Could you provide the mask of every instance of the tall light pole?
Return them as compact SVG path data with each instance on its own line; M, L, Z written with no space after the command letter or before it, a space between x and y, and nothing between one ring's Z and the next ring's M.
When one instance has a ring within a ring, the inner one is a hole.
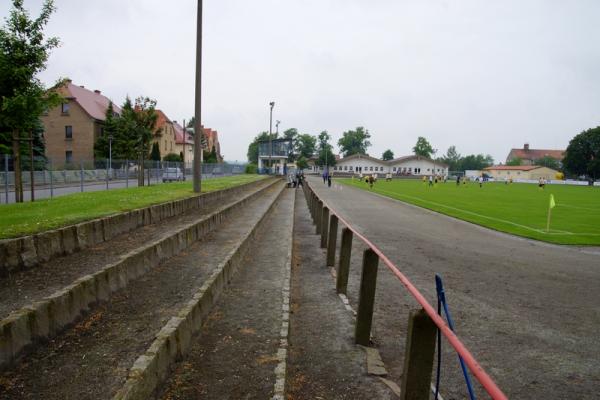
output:
M272 170L272 154L273 150L272 145L272 118L273 110L275 103L273 101L269 103L270 107L270 118L269 139L269 169Z
M281 121L280 120L276 120L276 137L278 137L278 132L279 134L278 128Z
M182 153L182 157L183 171L182 176L183 174L183 178L185 181L185 171L186 167L185 160L185 146L187 138L187 133L185 119L183 119L183 136Z
M193 188L195 193L200 193L201 189L201 154L202 150L201 139L202 132L201 119L201 77L202 55L202 0L198 0L197 13L197 30L196 63L196 68L195 103L195 122L194 127L195 131L194 140L194 151L193 174Z

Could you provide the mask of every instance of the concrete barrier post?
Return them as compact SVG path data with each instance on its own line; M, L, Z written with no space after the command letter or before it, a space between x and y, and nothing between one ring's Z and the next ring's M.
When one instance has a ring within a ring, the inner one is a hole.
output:
M404 361L404 368L401 392L401 400L426 400L430 399L431 382L434 359L435 347L437 330L434 323L423 309L416 311L411 311L409 318Z
M321 234L322 228L322 218L323 202L319 200L317 203L315 214L316 232L317 235Z
M335 264L335 257L336 245L338 226L338 218L336 215L332 214L330 218L329 227L329 232L327 244L327 260L326 265L333 267Z
M329 215L329 211L328 207L323 207L322 211L321 220L321 248L326 248L327 246L328 232Z
M350 262L351 256L353 235L352 231L348 228L343 228L342 233L340 251L339 264L337 274L336 287L337 293L341 293L346 294L347 290L348 279Z
M364 250L363 257L363 261L357 315L355 333L355 343L365 346L368 346L370 342L370 336L376 287L378 264L379 259L377 255L371 248Z

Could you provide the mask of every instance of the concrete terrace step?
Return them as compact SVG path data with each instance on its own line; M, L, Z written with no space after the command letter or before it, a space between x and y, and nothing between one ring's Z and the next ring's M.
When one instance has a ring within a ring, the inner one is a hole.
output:
M253 398L268 399L277 393L282 396L285 370L287 327L289 315L289 291L294 199L295 190L286 189L260 233L253 242L238 274L233 278L229 289L223 293L215 308L204 322L199 337L193 338L188 355L175 366L174 371L156 393L159 399L232 399Z
M21 353L23 349L39 339L54 336L77 318L93 303L108 299L113 292L126 286L128 282L142 275L161 261L180 252L216 227L232 212L257 196L265 189L279 184L273 180L265 186L262 185L227 203L202 212L181 216L167 229L159 225L148 227L146 232L124 246L119 241L105 244L126 253L113 257L108 256L109 250L88 253L89 257L85 258L82 253L63 258L62 263L51 265L49 274L44 267L21 272L20 292L15 290L10 286L4 288L9 301L3 301L0 308L4 315L14 309L9 316L0 321L0 366L5 365ZM62 272L53 274L52 270ZM23 304L32 304L22 308Z
M170 339L166 354L177 353L185 344L185 334L175 335L173 328L177 323L185 322L184 311L194 309L190 303L197 302L196 317L207 314L229 277L229 265L240 261L239 250L245 250L250 237L282 191L282 184L277 184L241 207L215 230L179 254L163 261L158 266L114 294L110 300L93 308L88 316L78 324L33 353L11 370L4 373L0 382L0 397L9 399L30 398L59 399L106 399L114 396L126 381L128 373L130 380L140 376L139 365L149 354L145 349L154 348L161 355L160 348L154 346L157 341Z

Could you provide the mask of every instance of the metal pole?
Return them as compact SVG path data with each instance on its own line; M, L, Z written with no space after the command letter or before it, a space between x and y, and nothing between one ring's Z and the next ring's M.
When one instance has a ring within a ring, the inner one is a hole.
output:
M185 119L183 119L183 143L182 160L183 168L182 173L183 179L185 182L185 147L187 136L186 128Z
M269 173L271 173L272 169L272 154L273 150L272 145L272 120L273 108L275 104L273 101L269 103L270 107L270 117L269 138Z
M81 160L80 163L80 191L83 192L84 190L84 173L83 160Z
M203 4L202 0L198 0L197 13L197 26L196 61L196 74L195 97L195 118L194 157L193 182L194 192L199 193L201 192L201 163L202 151L201 138L202 134L201 115L201 78L202 56L202 8Z
M106 165L106 187L107 191L109 189L109 185L108 170L108 160L106 160L107 164Z
M129 186L128 181L130 180L128 179L129 173L129 162L130 161L126 160L126 188L130 187Z
M112 135L113 134L109 135L109 171L113 172L112 171L112 139L113 139Z
M8 185L8 180L9 166L8 168L9 163L8 158L8 154L6 154L4 155L5 175L5 201L7 205L8 203L8 198L9 194Z
M34 165L33 144L33 132L31 129L29 133L30 157L30 195L31 197L29 201L34 202L35 198L34 193L34 184L35 186L34 179Z
M50 161L50 193L52 199L53 197L53 172L52 161Z

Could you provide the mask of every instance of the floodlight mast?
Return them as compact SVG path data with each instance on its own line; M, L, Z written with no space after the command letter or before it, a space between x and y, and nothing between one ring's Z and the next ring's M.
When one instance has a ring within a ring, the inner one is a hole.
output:
M202 150L202 145L201 141L202 135L201 112L201 78L202 56L202 10L203 2L202 0L198 0L197 13L197 30L196 63L195 108L194 139L194 151L193 174L193 188L195 193L201 193L201 172ZM184 135L184 142L185 140L185 133Z
M274 100L269 103L270 107L270 118L269 139L269 173L271 173L272 169L272 155L273 151L272 142L272 119L273 109L275 104Z

